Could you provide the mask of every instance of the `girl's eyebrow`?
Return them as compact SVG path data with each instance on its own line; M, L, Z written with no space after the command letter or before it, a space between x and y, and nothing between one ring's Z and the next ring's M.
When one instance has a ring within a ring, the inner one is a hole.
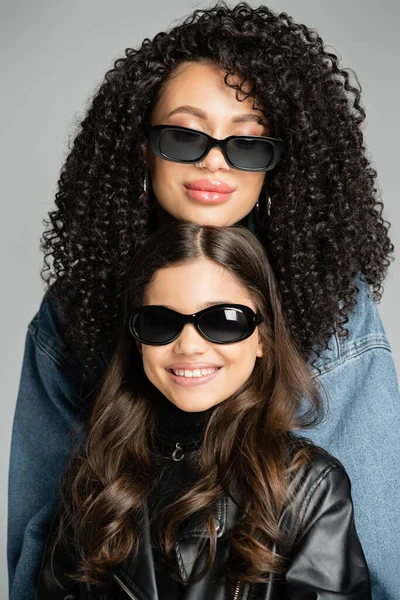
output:
M188 105L182 105L171 111L167 116L168 118L175 114L180 113L185 113L197 117L201 119L207 119L207 113L200 108ZM245 113L243 114L239 114L233 117L231 121L234 123L245 122L255 122L259 123L262 121L262 117L256 113Z
M202 309L218 305L225 304L237 304L231 300L220 300L218 301L210 302L206 302L201 305Z

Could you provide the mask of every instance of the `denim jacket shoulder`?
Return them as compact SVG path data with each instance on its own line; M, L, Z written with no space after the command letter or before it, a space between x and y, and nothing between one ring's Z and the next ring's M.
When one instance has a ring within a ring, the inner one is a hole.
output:
M67 357L65 342L65 331L67 324L67 318L56 309L56 302L53 291L49 288L46 292L42 300L39 310L28 325L28 329L31 334L42 351L61 367Z
M94 391L94 384L88 380L84 373L83 366L81 362L68 347L65 336L68 323L67 312L59 310L53 290L49 287L43 298L39 310L28 325L28 332L32 337L38 349L42 351L57 368L57 379L62 379L65 385L63 389L68 390L68 402L74 404L80 410L86 411L89 399Z
M377 307L372 297L371 292L367 283L361 279L357 279L357 286L359 290L355 307L349 316L349 320L345 327L350 332L346 339L340 338L337 330L330 340L329 345L313 363L313 370L318 374L324 374L333 370L340 365L370 350L381 348L390 352L391 350ZM310 357L310 363L315 358L315 354Z

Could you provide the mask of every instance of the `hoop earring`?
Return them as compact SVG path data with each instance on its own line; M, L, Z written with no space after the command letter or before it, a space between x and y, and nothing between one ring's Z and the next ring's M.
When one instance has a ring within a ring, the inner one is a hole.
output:
M148 173L147 169L144 176L143 185L143 191L146 195L147 194L148 188Z
M271 207L272 203L271 198L268 192L266 192L266 208L267 216L269 217L271 213Z
M271 198L267 190L266 189L264 190L265 194L264 197L261 197L261 203L260 202L260 198L258 198L256 203L255 206L255 213L257 216L257 218L262 220L265 213L268 218L270 216L271 212L271 205L272 203Z

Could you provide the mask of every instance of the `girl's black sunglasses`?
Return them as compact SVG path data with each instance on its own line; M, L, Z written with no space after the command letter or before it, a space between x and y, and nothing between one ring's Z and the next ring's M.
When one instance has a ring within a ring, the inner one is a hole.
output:
M205 309L191 315L185 315L168 308L154 305L141 307L133 312L129 319L129 329L133 337L138 341L144 344L158 346L169 344L178 338L186 324L192 324L204 339L216 344L229 344L241 341L249 337L254 331L257 325L263 321L262 317L258 315L250 308L244 305L236 304L220 304Z
M169 161L187 164L197 163L203 160L212 148L216 147L220 148L228 165L236 169L247 171L267 171L273 169L279 161L285 147L281 140L263 136L230 136L222 140L216 139L203 132L183 127L168 125L157 125L150 128L149 143L154 154Z

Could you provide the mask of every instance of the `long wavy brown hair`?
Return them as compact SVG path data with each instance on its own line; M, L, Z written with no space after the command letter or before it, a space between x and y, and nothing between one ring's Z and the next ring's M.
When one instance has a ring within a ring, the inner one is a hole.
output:
M166 508L161 515L159 534L168 561L173 565L176 540L182 525L194 512L204 514L208 533L204 543L209 544L208 562L196 581L209 570L215 557L217 540L211 509L221 494L229 495L240 509L240 516L229 535L232 551L225 570L227 579L254 582L266 581L266 573L280 572L284 566L285 538L277 523L288 498L290 475L309 458L309 447L291 432L314 423L320 416L321 407L319 391L308 367L292 340L284 316L273 272L262 246L252 234L240 227L225 228L203 227L195 224L173 223L158 231L139 251L127 279L118 342L99 395L94 402L85 450L76 450L63 481L60 506L61 520L57 543L63 537L77 549L77 569L73 577L79 581L100 585L112 576L112 568L138 549L143 504L155 478L151 459L156 438L157 418L153 400L157 391L145 376L140 355L127 326L130 311L142 305L145 289L157 271L173 264L207 258L222 266L246 289L264 320L258 327L265 355L257 360L250 378L231 396L215 408L207 425L201 449L196 452L197 483Z

